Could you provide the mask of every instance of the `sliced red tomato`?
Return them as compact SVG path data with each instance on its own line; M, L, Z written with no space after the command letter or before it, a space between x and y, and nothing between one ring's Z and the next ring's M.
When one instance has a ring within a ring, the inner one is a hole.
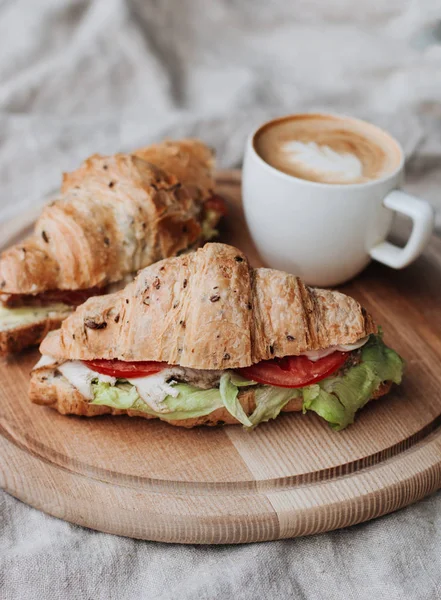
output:
M341 367L347 359L348 353L337 351L317 361L311 361L305 356L291 356L264 361L251 366L237 370L245 378L250 379L259 383L280 387L293 388L303 387L317 382L329 376Z
M128 362L117 360L113 360L97 359L99 360L83 361L90 369L99 373L119 378L134 378L143 377L157 373L170 365L164 362L144 361Z
M218 195L213 195L205 201L204 204L205 211L211 210L223 216L227 216L228 210L226 200L222 197Z

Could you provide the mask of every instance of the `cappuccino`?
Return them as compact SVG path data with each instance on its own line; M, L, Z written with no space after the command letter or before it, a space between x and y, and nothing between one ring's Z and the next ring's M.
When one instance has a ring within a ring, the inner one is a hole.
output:
M402 153L395 141L389 135L373 125L350 118L316 114L304 114L279 119L263 126L254 136L254 147L258 155L271 166L289 175L310 181L331 184L356 184L380 179L394 172L401 165Z

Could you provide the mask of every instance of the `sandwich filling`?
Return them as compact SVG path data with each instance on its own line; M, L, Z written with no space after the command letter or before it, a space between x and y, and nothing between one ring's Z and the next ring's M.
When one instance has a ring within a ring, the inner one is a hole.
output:
M103 287L97 287L81 290L52 290L33 295L0 293L0 331L5 331L36 323L53 318L66 318L76 307L83 303L90 297L107 293L113 293L122 289L125 285L133 280L135 274L128 274L123 279ZM221 217L225 215L227 211L225 200L219 196L213 195L204 202L201 217L201 236L204 242L217 236L218 232L215 228ZM189 251L200 244L196 243L189 247Z
M117 409L139 411L166 420L179 420L203 417L220 408L224 408L247 429L252 429L260 423L275 418L292 399L302 403L303 412L313 411L328 422L334 430L340 430L352 423L356 414L385 382L401 383L404 362L397 353L385 345L380 332L349 346L328 348L317 352L262 362L243 369L218 371L192 369L152 362L127 363L107 360L58 362L50 357L43 356L34 369L53 367L80 392L86 401L94 405L102 405ZM254 408L250 415L245 412L239 399L240 391L252 390L254 394Z
M0 305L0 331L5 331L32 324L52 318L68 317L73 307L60 303L50 305L37 307L33 306L14 308L7 308Z
M9 330L43 321L52 318L56 319L65 318L73 311L75 307L83 303L87 298L104 293L104 288L91 288L86 290L57 290L45 292L34 296L30 295L10 294L0 294L0 331Z

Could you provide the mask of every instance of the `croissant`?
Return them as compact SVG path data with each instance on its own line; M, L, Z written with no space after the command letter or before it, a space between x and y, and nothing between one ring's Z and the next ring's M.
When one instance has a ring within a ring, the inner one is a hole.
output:
M215 164L213 151L200 141L196 139L184 139L177 141L168 140L135 150L132 154L142 160L155 165L159 169L173 175L181 184L185 185L193 198L202 202L212 195L215 184L213 173ZM98 167L98 171L91 169L91 161L95 159L106 158L99 155L95 155L83 162L81 167L73 172L64 174L61 192L65 193L76 186L84 185L86 181L96 179L97 175L103 175L104 184L108 183L108 177Z
M61 329L49 335L41 345L41 352L57 358L82 359L117 359L125 361L159 361L200 369L235 369L273 358L299 354L340 344L350 344L376 331L372 318L354 299L336 291L314 289L304 285L299 278L284 272L263 268L252 269L245 255L239 249L223 244L209 243L195 253L163 260L142 270L134 281L118 293L90 298L63 323Z
M189 191L192 197L203 202L212 195L215 184L213 175L214 171L214 152L204 144L194 139L184 139L179 142L167 141L149 146L135 151L136 156L148 162L154 163L157 167L173 174Z
M64 177L61 197L44 208L35 226L34 234L23 242L5 251L0 259L0 286L2 294L38 294L47 290L68 290L89 288L117 281L151 263L186 249L201 237L201 200L209 191L212 156L199 141L183 141L138 151L142 155L154 160L157 153L160 164L169 171L164 171L134 154L118 154L107 157L96 155L86 160L78 170ZM188 163L192 165L189 178L194 196L173 172L173 167L182 176ZM201 173L202 186L197 188L198 172Z

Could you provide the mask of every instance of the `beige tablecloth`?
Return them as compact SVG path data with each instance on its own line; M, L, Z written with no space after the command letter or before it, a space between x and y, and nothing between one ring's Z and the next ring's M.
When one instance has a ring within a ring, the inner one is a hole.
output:
M408 189L441 207L441 1L354 0L160 0L0 0L0 221L28 211L59 186L61 171L75 168L87 154L130 149L165 136L198 135L217 149L221 166L240 166L245 138L252 128L269 116L303 110L324 109L367 118L390 129L404 145L408 158ZM441 495L436 495L402 512L351 529L303 539L238 547L181 547L123 539L82 529L43 515L1 492L0 597L5 600L60 599L260 599L441 599Z

